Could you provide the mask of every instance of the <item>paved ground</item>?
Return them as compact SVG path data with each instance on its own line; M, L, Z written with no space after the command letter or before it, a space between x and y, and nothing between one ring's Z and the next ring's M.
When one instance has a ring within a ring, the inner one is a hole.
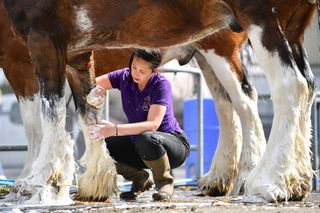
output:
M320 212L320 193L311 193L306 200L299 202L278 203L268 204L247 204L241 202L241 197L203 197L195 196L196 191L192 188L188 187L180 187L175 189L175 194L173 198L170 202L153 202L151 196L153 192L149 191L145 193L135 202L125 202L116 197L107 202L77 202L73 205L65 206L18 206L13 204L5 203L0 198L0 212L16 212L14 213L23 212L52 212L56 213L65 212L91 212L89 213L103 212L175 212L179 213L186 212L233 212L239 213L244 211L249 212Z

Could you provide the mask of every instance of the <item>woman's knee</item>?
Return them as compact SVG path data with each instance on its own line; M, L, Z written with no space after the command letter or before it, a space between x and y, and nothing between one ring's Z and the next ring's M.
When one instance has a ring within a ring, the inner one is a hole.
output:
M148 131L141 134L137 137L137 143L136 148L139 155L142 159L143 160L151 161L152 160L156 160L163 156L166 151L163 146L162 137L162 136L151 131Z

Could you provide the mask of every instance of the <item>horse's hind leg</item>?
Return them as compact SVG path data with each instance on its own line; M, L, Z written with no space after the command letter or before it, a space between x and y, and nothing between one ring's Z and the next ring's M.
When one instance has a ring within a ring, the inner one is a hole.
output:
M39 152L42 133L39 129L40 121L39 87L34 70L34 66L32 65L27 47L19 39L13 32L11 24L4 9L3 1L0 2L0 23L1 27L0 40L0 67L2 67L5 75L9 82L17 98L25 131L27 137L28 149L26 159L24 166L11 191L6 197L6 201L17 201L19 198L17 192L20 184L20 180L22 180L28 175L31 170L32 164L37 157Z
M73 150L73 142L69 136L65 131L65 115L66 111L65 100L63 96L63 90L65 79L64 70L65 72L65 62L63 47L57 47L57 42L53 42L50 37L45 34L39 33L36 31L30 31L28 37L28 43L31 59L35 67L36 73L38 77L40 89L40 129L42 136L38 155L32 165L30 171L26 177L19 180L20 184L17 189L17 193L20 197L20 202L29 203L57 203L62 204L73 203L69 196L69 190L71 183L74 169Z
M286 27L285 33L292 51L294 59L300 72L307 82L308 88L307 102L303 107L302 105L300 120L299 124L301 133L307 143L301 144L305 146L302 150L307 151L303 155L310 157L309 153L309 149L311 136L311 109L316 93L316 81L307 58L307 54L303 44L304 38L304 33L307 27L311 22L314 13L316 9L316 4L312 4L305 1L301 1L299 6L294 12L294 16L290 20ZM301 197L297 196L293 196L293 199L301 199ZM310 158L305 162L310 162L311 160ZM299 195L299 193L295 192L294 193ZM302 167L306 167L303 164ZM299 27L296 25L299 24Z
M305 1L300 1L294 12L294 14L290 19L289 23L286 25L285 34L290 46L292 49L293 56L299 70L303 76L306 80L308 85L308 100L300 118L300 130L305 139L309 141L311 137L311 109L316 93L316 81L307 58L307 54L303 44L304 38L304 33L311 22L316 9L316 5Z
M218 196L225 195L232 187L232 182L234 177L237 173L237 167L240 156L242 141L241 127L239 118L232 104L229 96L217 78L211 67L201 53L197 52L196 51L195 56L212 95L214 99L215 108L219 121L219 136L217 149L212 160L210 171L201 178L199 182L199 189L202 195Z
M181 65L183 65L188 62L193 55L195 57L204 77L208 87L214 99L215 108L219 121L219 134L218 145L213 159L212 159L210 171L201 178L199 182L199 195L205 195L216 196L225 195L232 187L232 182L234 177L237 173L237 167L240 155L242 142L241 126L239 118L225 89L221 84L210 64L208 64L208 60L200 53L194 45L188 45L186 46L181 46L164 49L162 53L162 62L164 63L174 58L178 60ZM209 44L206 41L205 44Z
M265 201L270 202L280 200L287 200L293 198L301 198L305 196L310 189L310 182L312 174L309 149L310 141L306 139L300 129L300 122L303 111L308 101L308 85L306 80L302 75L297 67L287 42L279 26L274 13L270 11L266 11L262 17L267 17L263 22L261 19L259 24L252 24L248 29L248 35L259 62L266 74L269 85L274 108L274 119L270 135L265 154L258 165L249 175L245 184L245 195L244 200L251 201ZM273 32L271 37L269 32Z
M307 100L305 104L301 108L301 114L299 118L299 125L301 134L305 142L296 145L297 152L304 152L303 156L305 158L302 162L298 161L299 165L302 169L310 166L311 158L310 154L311 138L312 137L311 132L311 111L313 102L316 95L316 83L315 78L309 64L307 60L306 53L304 48L302 42L300 44L296 44L296 48L298 48L300 53L298 59L293 51L294 56L299 68L300 72L307 82L308 88ZM291 198L293 200L301 200L305 194L300 195L300 188L292 188L293 194ZM310 186L307 184L302 186L304 191L308 192L310 190ZM300 171L302 177L304 177L303 170ZM302 62L301 66L298 65Z
M202 53L212 68L223 87L227 91L233 106L240 118L242 133L242 144L239 150L241 153L238 165L238 170L233 179L233 187L229 194L236 195L241 192L246 178L249 173L257 164L261 158L264 152L266 143L264 135L261 121L258 114L257 103L257 95L255 89L248 81L240 62L239 54L242 44L246 41L247 37L244 33L234 33L226 29L214 34L217 36L211 38L212 40L207 41L212 46L209 48L203 48Z
M78 184L78 198L82 199L99 200L104 200L116 191L116 179L117 175L114 162L110 156L105 144L104 140L96 140L89 137L88 126L94 124L100 121L101 115L101 111L89 105L86 101L86 96L94 85L94 78L88 70L89 69L80 70L81 68L76 69L67 65L67 78L72 91L73 96L76 108L76 111L79 123L85 139L86 148L84 154L80 160L81 166L85 167L85 172L80 176Z
M14 40L9 40L12 38L7 38L9 43L13 45L9 49L5 42L1 47L4 53L4 58L2 66L4 70L4 73L10 84L18 100L22 119L27 137L28 147L27 156L21 173L15 182L14 186L9 195L6 196L6 201L14 201L18 200L16 188L19 188L20 180L22 180L30 173L32 165L39 152L42 133L39 129L40 121L40 109L39 90L34 69L29 57L26 46L23 46Z

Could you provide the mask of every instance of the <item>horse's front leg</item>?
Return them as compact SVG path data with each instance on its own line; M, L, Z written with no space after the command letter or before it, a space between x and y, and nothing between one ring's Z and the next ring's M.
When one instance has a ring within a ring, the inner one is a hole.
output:
M90 138L88 129L89 125L95 124L101 121L101 110L89 105L86 101L86 97L90 90L94 85L94 78L88 70L82 70L80 71L72 67L68 66L67 71L67 78L72 91L73 96L75 103L78 120L85 139L86 149L84 154L80 160L80 164L85 168L85 172L80 176L78 184L78 197L81 199L100 200L104 200L117 191L116 180L117 175L114 162L110 156L105 144L104 140L98 140Z
M69 190L72 180L74 170L73 147L73 141L65 130L65 124L66 108L64 95L65 71L65 47L57 46L59 42L53 42L51 38L47 35L36 31L30 31L28 35L28 43L31 59L35 67L36 73L38 77L40 90L40 122L39 129L42 133L39 150L34 162L32 163L30 171L24 178L19 180L19 184L16 189L20 202L36 204L68 204L73 202L69 197Z
M269 10L264 17L268 17L268 21L258 25L253 24L248 29L248 35L259 62L266 74L269 85L274 108L274 119L265 154L260 162L254 170L249 174L245 187L245 195L244 199L248 201L265 201L269 202L294 198L302 198L307 194L310 189L310 181L312 177L312 171L310 159L310 141L306 139L300 129L300 123L303 112L309 100L308 95L308 87L307 82L300 72L293 58L291 50L282 32L274 15ZM273 32L271 37L269 32Z
M229 96L217 78L212 68L202 54L198 52L196 52L195 56L212 95L214 99L215 108L219 121L219 133L218 146L213 159L212 160L210 171L201 178L199 182L199 189L203 195L218 196L224 195L232 189L232 183L234 178L237 173L237 166L239 161L241 149L242 141L241 127L239 118L232 104Z

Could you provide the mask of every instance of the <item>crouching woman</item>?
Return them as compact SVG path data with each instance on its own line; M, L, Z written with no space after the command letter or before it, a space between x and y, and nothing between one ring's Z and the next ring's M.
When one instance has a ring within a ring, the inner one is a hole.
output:
M140 193L150 188L154 182L158 192L153 194L153 200L160 200L170 199L174 192L173 178L170 172L171 169L181 166L189 154L189 143L186 136L180 127L174 115L173 110L171 84L164 76L159 73L157 69L161 61L161 55L159 51L155 50L150 50L136 49L133 53L129 62L129 68L114 71L96 78L97 86L91 90L87 98L88 103L94 106L99 107L103 106L105 91L113 88L120 90L121 94L123 110L128 120L128 124L115 124L110 122L94 125L90 128L91 137L96 138L104 138L110 154L116 162L117 172L127 179L132 181L132 186L130 191L121 193L120 198L128 200L136 199ZM152 172L152 177L143 169L150 168Z

